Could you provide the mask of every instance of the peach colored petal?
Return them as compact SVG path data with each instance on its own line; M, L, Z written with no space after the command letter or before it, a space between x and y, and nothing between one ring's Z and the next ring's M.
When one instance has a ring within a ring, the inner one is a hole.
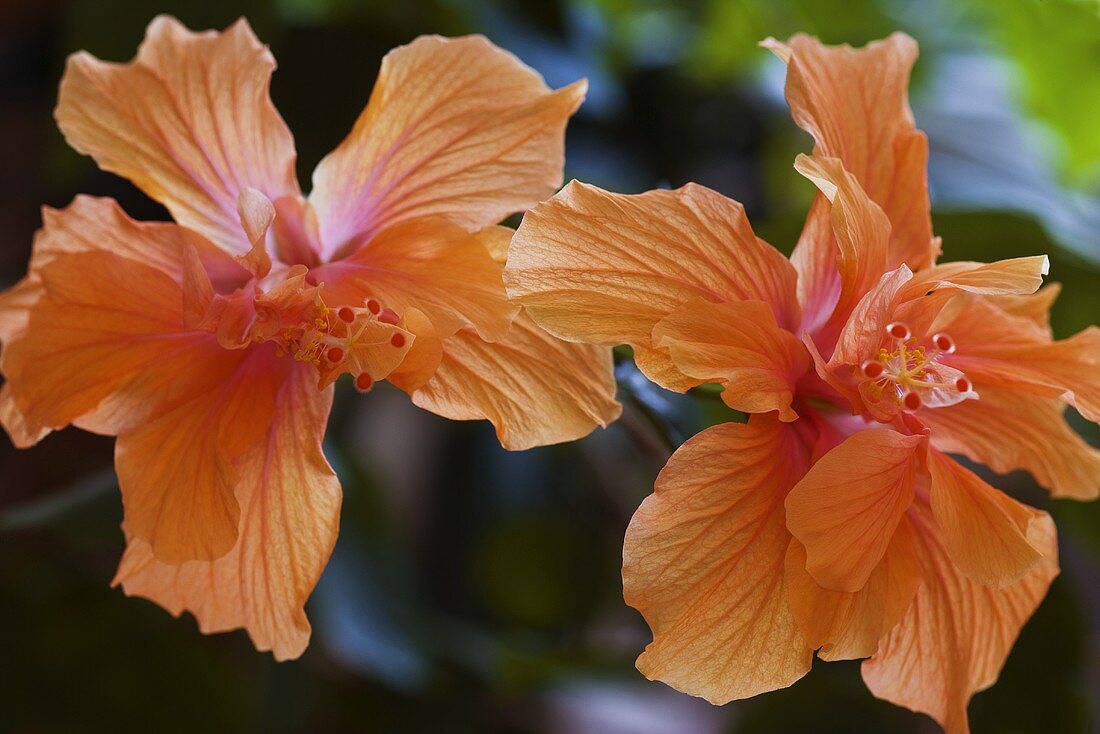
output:
M150 266L178 280L182 277L181 252L191 249L197 250L209 270L220 273L223 280L241 279L247 274L203 237L177 225L157 222L140 223L130 219L114 200L80 195L65 209L42 208L43 226L36 234L27 276L14 287L0 294L0 342L9 342L25 327L29 310L42 294L42 286L38 271L58 255L69 253L106 251Z
M444 340L442 358L437 371L423 387L411 395L416 405L448 418L462 420L487 419L495 426L500 443L507 449L516 450L573 440L585 436L597 426L605 426L618 418L622 408L614 399L616 386L613 375L610 349L561 341L542 330L522 312L513 322L509 333L495 343L484 342L471 329L465 329Z
M239 262L258 279L263 279L271 271L272 263L267 250L267 233L276 217L275 205L262 192L250 187L244 187L238 196L237 209L241 224L246 234L250 248L248 252L238 258Z
M411 308L406 311L402 322L405 329L415 337L411 347L398 367L388 374L387 379L401 389L411 394L425 385L437 371L443 358L443 340L430 318L419 309Z
M918 54L916 42L899 32L857 50L849 46L825 46L816 39L799 33L784 44L770 39L764 44L788 64L786 95L795 122L814 137L814 155L838 158L870 198L882 208L892 225L887 266L891 270L905 263L914 271L931 265L939 253L939 243L932 236L926 172L927 141L923 133L915 129L907 94L910 72ZM800 240L800 247L829 247L827 242L817 236ZM819 258L810 255L795 257L796 261L811 262ZM814 271L800 271L800 276L814 278Z
M436 36L423 36L386 54L369 103L346 140L320 163L313 175L314 191L310 199L318 212L325 257L342 251L354 242L398 223L425 216L443 216L470 231L495 224L508 215L523 210L552 194L561 185L565 123L582 101L587 86L584 80L554 92L548 89L538 74L479 35L450 39Z
M784 522L783 497L808 466L808 451L792 427L769 415L753 415L748 424L724 424L708 428L681 446L658 476L654 493L643 502L628 526L624 548L623 580L625 601L643 614L655 638L638 660L638 669L648 677L718 704L788 686L809 671L812 652L796 626L787 597L784 560L790 537Z
M910 522L904 516L893 534L884 555L860 591L852 593L828 590L818 584L806 570L806 548L793 537L787 553L785 567L791 607L796 621L809 646L819 648L818 657L828 661L870 657L878 648L879 640L905 615L921 581L921 569L913 550L913 531Z
M421 218L402 222L381 232L348 258L314 269L312 277L324 284L326 299L332 303L360 306L372 299L402 316L409 308L417 308L428 316L441 336L447 336L468 325L474 327L482 338L493 341L504 336L519 307L509 302L501 280L502 264L494 260L483 240L498 237L494 227L483 233L469 233L454 223L438 218Z
M647 379L669 390L682 393L692 388L705 383L706 379L697 378L686 375L678 368L673 360L668 348L650 348L638 345L633 345L632 349L635 364Z
M214 388L159 407L158 416L117 436L115 459L127 527L134 536L148 542L154 555L164 563L177 564L193 560L212 561L230 552L237 540L240 511L235 492L238 483L247 479L233 463L265 435L275 414L275 399L280 386L277 368L286 362L275 357L273 347L268 345L232 354L238 360L231 374L221 376Z
M903 265L883 275L877 285L860 300L840 333L832 356L829 360L830 365L858 365L878 351L888 324L897 318L896 312L907 285L912 280L913 274L907 266ZM823 379L830 380L829 376L822 374Z
M127 548L114 581L127 595L148 598L176 615L191 611L206 634L245 627L258 650L271 650L278 660L297 658L304 650L310 637L310 626L303 607L328 559L336 539L341 488L320 447L332 398L332 390L317 392L310 367L296 364L284 378L276 399L276 418L264 439L236 462L241 481L237 487L241 521L239 538L230 553L215 561L190 561L173 566L156 559L148 543L128 533Z
M84 52L70 56L61 85L56 119L68 142L78 151L93 156L102 168L126 177L153 198L165 205L177 222L200 233L227 250L241 255L251 249L236 210L238 196L245 187L256 188L272 200L299 193L295 172L295 154L292 136L271 102L268 89L275 62L268 49L259 42L243 18L224 32L193 33L169 16L158 16L150 25L135 60L128 64L105 63Z
M841 282L837 261L839 252L832 229L831 216L832 208L827 198L819 192L813 200L798 241L789 259L798 273L797 292L803 315L802 331L815 332L824 325L834 310L840 296Z
M1096 377L1100 369L1100 328L1092 326L1067 339L1053 341L1030 319L1010 314L979 298L971 298L953 310L949 318L942 318L936 325L956 339L957 351L949 357L949 363L965 372L975 383L995 385L1045 396L1063 398L1091 421L1100 421L1100 381Z
M931 507L942 541L952 560L962 573L978 583L995 588L1002 588L1016 582L1031 570L1041 558L1040 552L1030 544L1027 537L1028 527L1034 516L1033 511L989 485L973 473L938 451L931 451L928 462L932 480L930 495Z
M686 303L657 324L652 332L655 345L668 349L672 362L680 372L690 377L724 384L723 399L731 408L752 413L778 410L781 421L794 421L798 416L791 406L797 381L809 366L809 358L805 348L793 334L777 327L769 304L758 301L712 303L700 297Z
M1016 295L987 296L985 300L1011 315L1026 319L1036 324L1048 338L1052 333L1050 327L1050 310L1061 291L1061 285L1057 283L1051 283L1043 287L1034 294Z
M946 286L971 293L989 295L1026 295L1035 293L1043 283L1043 277L1049 273L1049 260L1046 255L1007 259L990 263L959 261L941 264L925 269L916 275L910 285L911 296L916 296L928 290Z
M933 717L949 734L969 733L966 709L972 695L993 685L1021 629L1042 600L1059 567L1054 524L1045 513L1038 513L1028 532L1028 539L1044 557L1023 579L1003 589L991 589L966 578L953 563L925 503L919 501L911 514L917 533L916 551L924 570L924 580L906 617L884 638L877 653L862 665L863 679L875 696Z
M931 428L931 443L941 451L959 453L1000 473L1023 469L1030 472L1041 485L1049 489L1054 496L1088 500L1100 497L1100 451L1086 443L1066 422L1063 416L1065 407L1056 399L1026 394L1009 388L979 385L980 399L926 412L922 417Z
M13 286L0 293L0 345L6 344L13 340L16 336L25 326L29 311L41 294L41 287L36 276L28 276L23 279Z
M807 571L821 586L835 591L856 592L863 588L885 553L897 525L912 501L921 437L903 435L891 429L877 428L857 432L819 459L786 497L787 525L793 535L805 546L808 558Z
M51 432L49 428L34 426L28 423L25 417L13 398L10 383L6 383L0 387L0 422L13 444L18 448L30 448Z
M511 296L520 300L538 323L559 337L611 345L625 343L651 348L650 336L655 323L696 296L712 301L761 300L770 305L780 328L793 328L799 321L794 269L780 253L754 235L741 205L695 183L673 191L659 190L636 195L614 194L573 181L559 194L528 212L512 241L504 278Z
M831 228L836 247L835 267L839 273L839 294L830 318L833 330L830 339L841 328L861 297L875 286L886 269L890 232L890 222L879 206L869 199L853 175L847 172L839 159L816 156L799 155L794 167L816 185L829 203Z
M112 415L96 422L102 432L117 433L155 413L159 398L202 392L218 382L219 370L228 368L215 341L206 333L189 331L182 325L182 288L169 276L144 264L102 251L57 255L39 270L45 292L30 312L29 325L24 334L4 349L2 369L12 388L12 395L33 430L39 427L61 428L99 409L107 397L124 390L131 395L124 409L106 411ZM206 363L220 366L206 370Z

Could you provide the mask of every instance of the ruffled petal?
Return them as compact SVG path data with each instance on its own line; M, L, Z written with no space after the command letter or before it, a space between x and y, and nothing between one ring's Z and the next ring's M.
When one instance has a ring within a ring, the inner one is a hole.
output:
M1100 451L1086 443L1064 420L1065 406L1056 399L1027 394L1013 389L978 384L980 399L924 412L920 418L931 427L931 445L942 451L962 454L1002 474L1021 469L1029 472L1056 497L1090 500L1100 498Z
M264 437L276 413L275 397L280 387L280 372L288 362L275 356L274 347L269 345L240 352L229 352L221 358L216 382L208 390L168 403L160 400L156 416L117 436L115 460L128 530L136 537L148 542L153 554L164 563L177 564L194 560L210 561L226 555L236 544L241 513L236 491L240 482L250 480L234 463Z
M778 410L781 421L794 421L798 416L791 407L796 383L809 366L809 356L801 342L792 334L779 328L768 305L759 301L728 302L714 303L698 297L686 303L657 324L653 332L653 344L667 350L676 369L689 377L724 384L723 399L731 408L752 413Z
M215 561L191 561L172 566L156 559L148 543L129 534L127 548L114 581L129 595L150 599L176 616L187 610L194 614L205 634L244 627L259 651L271 650L279 661L299 657L310 639L310 625L303 608L329 557L336 540L341 497L339 483L320 449L333 391L316 391L308 366L297 364L283 380L276 399L276 417L265 437L237 461L239 474L240 534L230 553Z
M932 480L930 495L931 507L943 544L958 569L969 578L983 585L1000 588L1010 585L1028 573L1041 558L1041 553L1028 541L1027 534L1034 512L986 483L975 474L939 452L931 451L928 462Z
M0 422L13 444L18 448L28 448L38 443L50 432L49 428L33 425L28 422L23 412L16 403L13 397L10 383L6 383L0 387Z
M167 561L201 557L214 558L230 549L236 534L237 514L231 460L265 429L271 411L266 367L274 358L273 348L231 351L222 349L212 334L189 329L184 323L182 286L167 274L144 263L104 252L60 253L38 270L44 292L30 313L26 331L3 351L3 370L27 433L74 423L87 430L117 435L116 460L128 521L134 533L150 541Z
M200 233L227 250L241 255L251 249L237 212L238 195L247 187L255 188L274 201L283 196L299 196L292 136L271 102L268 89L275 62L269 50L259 42L243 18L224 32L192 33L170 16L158 16L150 25L135 60L127 64L104 63L83 52L70 56L62 82L55 118L69 143L78 151L93 156L102 168L126 177L153 198L165 205L177 222Z
M859 431L820 458L786 497L787 525L791 532L806 548L808 573L821 585L835 591L856 592L863 588L885 553L897 526L913 499L919 448L923 440L922 436L907 436L890 429L879 428Z
M161 399L209 390L227 365L211 335L187 329L182 322L182 288L166 274L147 265L104 252L83 252L58 256L36 271L45 292L30 311L28 326L3 352L3 371L12 389L12 396L31 427L59 429L81 418L91 420L100 432L116 434L154 414ZM103 405L110 397L125 390L131 396L125 406ZM93 412L101 417L88 419Z
M910 72L919 52L915 40L901 33L897 33L856 50L849 46L827 46L804 34L795 35L785 45L770 39L764 43L788 64L786 95L795 122L814 137L814 154L837 158L856 179L869 197L882 208L891 223L888 268L893 269L904 263L914 271L931 265L939 253L939 243L932 236L927 179L927 140L923 133L915 129L907 94ZM799 248L832 246L822 238L801 238ZM800 277L816 278L814 271L800 271ZM793 259L814 262L814 257L799 257Z
M793 329L799 322L794 269L780 253L754 235L741 205L695 183L673 191L658 190L636 195L614 194L573 181L562 192L527 213L511 244L505 278L511 296L520 300L539 324L562 338L613 345L627 343L649 348L653 325L692 298L720 301L759 300L769 305L780 328Z
M957 569L937 532L928 506L920 501L911 514L916 530L916 549L925 577L906 616L883 640L877 653L862 665L863 678L873 695L909 709L929 714L950 734L969 734L966 709L971 695L993 685L1024 623L1036 609L1059 570L1054 524L1046 513L1039 513L1029 528L1028 539L1044 557L1022 580L1002 589L990 589L967 578Z
M623 576L625 601L643 614L655 638L638 660L638 668L646 676L717 704L788 686L809 671L812 652L796 626L788 601L784 569L785 554L791 539L784 522L783 497L808 466L808 451L792 427L769 415L755 415L748 424L723 424L708 429L681 445L657 478L654 494L645 500L632 519L625 538Z
M505 335L519 307L508 300L501 278L503 265L492 257L484 243L499 236L495 227L471 234L456 224L440 218L421 218L400 223L381 232L350 257L315 269L311 277L324 283L325 300L359 307L371 299L403 316L409 308L415 308L427 315L441 337L449 336L465 326L473 326L482 338L493 342Z
M549 335L522 312L513 322L508 333L497 342L487 343L468 328L443 341L441 358L437 369L424 386L412 393L413 403L447 418L462 420L487 419L495 426L500 443L507 449L516 450L573 440L585 436L598 426L605 426L618 418L622 408L614 399L616 390L610 348L565 342Z
M1029 318L1012 315L978 297L959 301L959 306L936 324L955 339L956 351L948 357L949 363L963 371L977 384L989 384L1050 397L1060 397L1078 409L1084 417L1094 422L1100 421L1100 337L1100 328L1092 326L1067 339L1053 341Z
M1050 324L1050 310L1060 294L1062 286L1056 282L1044 286L1034 294L1016 295L988 296L986 300L1007 313L1030 321L1040 328L1047 337L1052 336Z
M538 74L479 35L450 39L437 36L423 36L386 54L370 101L346 140L320 163L313 176L314 191L310 199L318 214L325 258L394 224L425 216L442 216L470 231L498 223L504 216L526 209L552 194L562 183L565 123L583 100L587 84L582 81L552 92Z
M819 648L818 657L828 661L870 657L878 648L879 640L903 617L911 603L921 581L921 570L913 548L913 529L904 516L892 536L883 558L876 566L863 589L853 593L829 590L819 585L806 570L807 557L805 547L793 538L787 552L785 567L791 606L796 621L809 646Z
M815 156L798 155L795 165L795 169L815 183L828 203L833 240L836 244L834 262L828 265L829 269L838 271L837 300L831 313L807 314L814 322L826 317L833 328L826 337L833 339L861 297L876 285L886 268L891 225L880 207L869 199L854 176L846 171L840 159ZM812 329L813 324L805 324L803 328Z

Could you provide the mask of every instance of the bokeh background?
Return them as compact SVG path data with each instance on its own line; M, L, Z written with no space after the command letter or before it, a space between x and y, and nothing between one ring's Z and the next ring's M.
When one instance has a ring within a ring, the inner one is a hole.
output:
M707 425L733 417L713 398L673 395L645 383L625 357L617 369L626 410L621 422L578 443L514 454L500 450L487 424L446 422L411 406L403 393L383 387L363 398L346 389L337 401L326 450L343 481L346 497L338 548L310 604L315 640L300 661L281 664L253 651L243 632L204 638L190 616L180 620L108 586L123 545L111 440L69 429L22 453L0 437L0 731L9 732L526 732L554 734L716 734L720 732L933 732L932 721L871 698L854 663L822 665L788 690L718 708L642 679L632 662L649 638L641 617L621 602L620 557L623 529L673 446ZM858 45L901 28L922 44L911 95L918 123L930 136L934 223L949 261L1050 253L1053 279L1067 285L1053 318L1060 337L1100 320L1100 11L1097 0L692 0L160 0L2 0L0 21L0 287L22 275L42 204L64 206L79 192L116 197L139 220L167 215L130 185L67 148L50 117L65 56L79 48L119 62L131 58L152 15L171 12L193 28L223 27L245 14L279 59L273 98L296 135L302 178L343 137L368 97L382 54L422 33L482 32L541 71L554 87L587 75L591 94L569 129L567 175L629 193L697 180L745 203L758 234L789 252L814 190L790 165L811 141L790 122L782 95L783 68L756 41L803 31ZM1018 642L996 686L971 705L974 732L1095 732L1100 697L1100 504L1051 503L1027 474L994 478L1009 493L1053 512L1060 528L1063 573ZM1098 433L1080 422L1093 444Z

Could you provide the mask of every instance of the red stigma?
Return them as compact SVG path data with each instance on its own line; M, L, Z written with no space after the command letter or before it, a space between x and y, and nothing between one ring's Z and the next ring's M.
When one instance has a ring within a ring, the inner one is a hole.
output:
M330 362L337 363L343 360L344 356L344 350L339 347L332 347L327 352L326 356Z
M868 378L873 379L877 378L883 374L885 370L885 368L879 361L867 360L861 366L863 374Z
M378 315L382 309L381 304L377 300L373 299L369 299L366 304L367 309L374 315Z
M935 344L936 348L945 353L953 353L955 350L955 344L953 340L948 334L938 333L933 336L933 343Z
M390 342L393 347L400 348L405 345L406 341L404 334L398 333L394 333L391 337Z
M355 387L361 392L366 392L370 390L373 384L373 380L369 374L365 373L360 373L355 379Z
M914 411L920 408L922 404L922 399L916 392L907 392L903 398L903 403L905 408L910 411Z
M957 378L955 385L957 390L961 393L969 392L971 388L971 384L969 380L965 377Z
M911 332L908 326L902 322L891 322L886 328L888 334L895 339L904 340L908 340L911 336Z
M383 323L394 325L398 323L400 319L396 313L391 309L388 308L381 311L377 316L378 320Z
M347 323L352 323L355 319L355 315L352 309L346 306L339 309L338 314L339 318L343 321Z

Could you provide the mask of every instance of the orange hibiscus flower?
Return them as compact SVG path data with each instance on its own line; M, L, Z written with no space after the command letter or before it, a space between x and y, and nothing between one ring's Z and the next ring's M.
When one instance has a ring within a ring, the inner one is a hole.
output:
M104 63L83 52L69 58L55 115L68 141L108 170L127 177L168 209L176 223L135 223L113 201L80 196L65 210L46 209L27 278L0 297L0 338L3 342L0 418L15 443L26 446L69 424L117 438L116 463L125 511L126 551L115 581L129 594L149 598L176 615L191 610L205 633L245 627L257 647L285 660L302 654L311 630L303 609L336 540L341 489L320 448L337 377L348 372L361 391L386 378L411 394L414 403L449 418L491 420L504 446L514 449L577 438L617 417L609 349L562 343L543 332L508 302L501 277L510 232L494 223L554 192L562 177L564 126L583 98L584 82L551 92L537 74L481 37L422 37L386 56L368 106L345 141L317 166L312 195L303 198L296 178L294 140L268 97L274 60L243 19L224 32L191 33L172 18L158 17L131 64Z
M898 34L863 48L827 47L806 36L765 44L789 64L786 93L795 121L815 138L813 156L799 156L795 167L820 190L790 261L754 234L741 205L699 185L621 196L575 182L527 214L512 243L505 275L509 290L551 334L596 344L630 343L639 366L653 381L676 391L716 381L728 406L751 414L747 423L713 426L688 441L672 457L626 531L623 572L625 599L644 614L655 637L637 662L643 674L719 704L789 685L808 671L814 650L824 660L864 658L863 677L874 695L930 715L952 733L966 732L969 697L993 683L1017 635L1058 572L1055 530L1048 515L1012 500L946 454L961 454L1001 472L1026 468L1057 496L1095 499L1100 483L1100 456L1063 422L1064 400L1092 420L1100 419L1100 332L1094 327L1066 341L1053 341L1046 316L1056 291L1039 289L1047 258L935 265L941 244L932 235L926 179L927 142L914 125L907 99L908 77L918 51L911 38Z

